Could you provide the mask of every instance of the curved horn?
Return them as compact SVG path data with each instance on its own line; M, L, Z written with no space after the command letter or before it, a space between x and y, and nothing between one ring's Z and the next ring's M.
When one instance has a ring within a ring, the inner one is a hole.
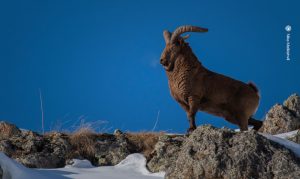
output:
M174 43L180 35L186 32L206 32L209 30L206 28L199 27L195 26L188 25L184 26L181 26L176 29L172 34L171 41L171 43Z
M165 30L164 30L163 34L166 45L167 44L170 42L171 34L169 31Z

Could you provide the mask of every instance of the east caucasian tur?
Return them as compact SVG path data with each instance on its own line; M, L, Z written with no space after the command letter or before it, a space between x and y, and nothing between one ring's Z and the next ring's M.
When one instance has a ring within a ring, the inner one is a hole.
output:
M248 124L253 125L255 130L257 130L262 126L262 122L251 117L256 111L258 107L260 98L258 88L252 83L245 83L231 78L221 74L216 73L204 67L194 54L188 43L185 42L189 35L181 37L181 34L188 32L207 32L209 29L193 26L188 26L180 26L172 33L166 30L163 33L166 46L161 55L160 63L166 71L168 79L170 91L173 98L179 103L182 108L186 111L190 126L188 129L188 133L192 132L196 127L195 120L195 116L198 110L206 112L210 114L225 118L228 121L239 126L241 131L248 130Z

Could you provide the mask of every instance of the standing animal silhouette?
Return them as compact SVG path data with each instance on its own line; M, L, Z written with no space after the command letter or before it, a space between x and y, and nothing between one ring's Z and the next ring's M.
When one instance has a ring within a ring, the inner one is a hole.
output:
M225 118L228 121L239 126L240 130L243 131L248 130L248 124L253 125L255 130L257 130L262 126L262 122L251 117L256 111L258 107L260 98L258 88L252 83L245 83L231 78L221 74L216 73L204 67L194 54L188 43L185 42L189 35L181 37L181 34L188 32L207 32L209 29L188 25L186 26L180 26L172 33L166 30L163 33L166 46L162 53L160 62L166 71L170 90L172 97L177 101L187 114L190 126L187 132L189 133L196 129L195 117L198 110L206 112L210 114Z

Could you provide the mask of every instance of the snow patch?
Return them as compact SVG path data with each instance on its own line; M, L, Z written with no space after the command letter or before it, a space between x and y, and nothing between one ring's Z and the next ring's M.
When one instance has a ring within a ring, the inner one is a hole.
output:
M144 156L140 154L132 154L128 156L122 162L115 166L95 167L92 166L91 163L86 160L80 160L74 159L72 165L69 165L64 168L52 169L33 169L27 168L14 160L8 157L2 152L0 152L0 165L3 171L3 179L36 179L34 178L43 179L70 179L68 178L77 179L100 179L98 178L108 179L163 179L165 174L163 172L159 173L150 173L146 168L146 160Z
M54 178L59 179L63 179L67 177L60 176L55 173L49 173L49 175L45 175L39 171L28 168L27 168L24 166L6 156L3 152L0 152L0 165L2 169L3 173L2 179L36 179L34 178L43 179L50 179Z
M137 154L132 154L128 156L122 161L117 165L115 167L122 170L134 170L143 174L144 175L151 176L155 176L164 177L165 173L164 172L154 173L149 172L146 167L146 159L142 154L136 153Z
M73 159L69 162L73 164L70 165L66 165L65 168L73 168L71 167L76 168L92 168L94 167L89 160L83 159L85 160Z
M277 137L281 138L286 139L293 137L297 134L298 130L296 130L289 132L275 135L273 136Z

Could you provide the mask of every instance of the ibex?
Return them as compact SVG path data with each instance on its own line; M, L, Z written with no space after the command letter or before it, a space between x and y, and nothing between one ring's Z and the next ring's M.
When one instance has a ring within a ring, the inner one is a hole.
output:
M190 35L182 37L180 35L186 32L207 32L209 29L193 26L180 26L172 33L166 30L163 33L166 46L161 56L160 62L166 71L170 90L172 97L179 103L182 108L186 111L190 126L188 129L188 133L192 132L196 127L195 120L195 116L198 110L206 112L210 114L225 118L228 121L239 126L240 130L243 131L248 130L248 124L253 125L255 130L257 130L262 126L262 122L251 117L256 111L258 107L260 97L257 87L252 83L247 84L242 82L212 71L204 67L194 54L188 43L184 42Z

